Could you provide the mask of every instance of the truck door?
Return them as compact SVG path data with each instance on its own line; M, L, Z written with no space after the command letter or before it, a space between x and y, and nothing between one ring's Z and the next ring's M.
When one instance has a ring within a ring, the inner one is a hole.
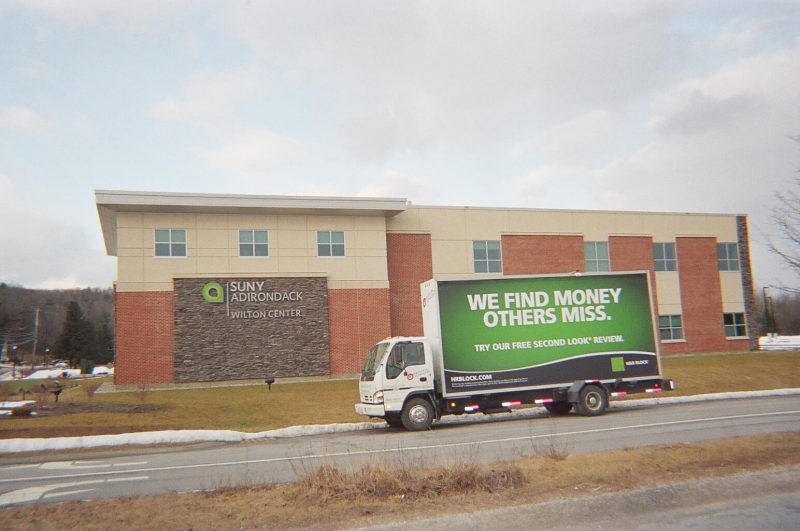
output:
M402 406L406 396L412 392L421 389L428 390L433 389L433 379L432 364L430 359L430 353L426 351L424 342L399 342L393 346L392 350L387 358L386 369L387 390L385 392L385 402L398 408Z

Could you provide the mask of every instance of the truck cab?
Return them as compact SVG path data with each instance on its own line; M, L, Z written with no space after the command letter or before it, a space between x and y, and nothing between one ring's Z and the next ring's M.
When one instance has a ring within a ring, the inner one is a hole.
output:
M392 426L403 426L411 430L427 429L435 417L434 376L434 358L429 341L422 337L393 337L377 343L371 349L361 374L359 385L360 401L355 407L356 412L369 417L382 418Z

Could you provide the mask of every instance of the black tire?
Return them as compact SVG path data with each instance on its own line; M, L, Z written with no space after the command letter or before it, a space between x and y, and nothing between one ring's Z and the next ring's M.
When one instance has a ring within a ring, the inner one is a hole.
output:
M404 426L400 417L395 415L388 415L383 418L390 427L398 428Z
M565 401L556 401L558 402L545 403L544 405L547 410L551 415L555 415L560 416L569 414L573 407L572 403Z
M402 411L401 418L402 424L408 431L419 431L429 429L433 421L433 409L430 402L422 398L413 398L407 401Z
M584 416L597 416L602 414L606 408L608 399L606 393L602 387L594 385L587 385L581 390L578 403L575 406L576 412Z

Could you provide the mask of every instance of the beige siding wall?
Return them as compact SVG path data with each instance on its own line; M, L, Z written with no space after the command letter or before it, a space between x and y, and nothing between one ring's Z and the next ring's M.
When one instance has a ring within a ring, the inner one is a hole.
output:
M173 277L197 275L290 275L303 274L328 276L330 288L388 288L388 276L386 258L385 218L378 216L342 216L186 214L122 213L117 216L118 242L118 291L171 291ZM187 229L187 257L154 257L154 231L158 228ZM269 257L239 257L239 230L269 230ZM316 230L344 231L345 235L345 257L317 257Z
M651 235L654 242L674 242L678 236L714 236L718 242L737 242L736 216L732 215L713 215L560 211L447 207L410 207L404 212L387 220L386 228L390 232L421 232L431 234L433 271L435 276L459 277L473 275L472 240L500 240L502 234L569 234L582 235L586 241L607 241L610 235ZM677 272L657 273L659 314L681 314L681 300ZM724 272L720 274L723 300L726 311L743 311L744 303L739 272Z
M680 294L679 277L677 272L670 271L662 272L660 271L655 273L656 283L656 289L658 305L658 315L678 315L683 313Z
M728 272L720 272L721 287L721 291L723 306L724 313L745 312L742 282L740 271L730 271Z
M386 232L415 232L431 234L433 272L435 276L464 277L473 275L472 240L499 240L503 234L581 234L586 241L607 241L610 235L649 235L656 242L674 242L677 236L711 236L722 242L736 242L736 216L597 212L542 211L514 209L411 207L396 217L361 216L119 213L117 217L118 243L118 291L170 291L173 276L204 275L326 275L331 288L386 288L388 284L386 257ZM184 258L154 258L154 232L155 228L183 228L187 230L188 256ZM682 314L677 273L657 273L658 314ZM265 258L239 257L238 230L269 230L270 257ZM740 272L721 272L720 277L723 304L726 312L745 311ZM316 230L345 231L346 256L342 258L317 257Z

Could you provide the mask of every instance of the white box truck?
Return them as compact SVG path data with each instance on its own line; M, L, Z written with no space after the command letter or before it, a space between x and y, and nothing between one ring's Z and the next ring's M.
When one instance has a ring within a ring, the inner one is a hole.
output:
M500 412L532 405L543 405L552 415L564 415L572 411L589 416L603 414L610 398L643 392L653 393L675 389L672 380L661 376L658 330L654 315L649 271L537 276L513 276L452 280L429 280L421 285L424 337L394 337L378 342L370 351L359 380L360 402L354 406L357 414L384 419L389 425L414 430L425 430L444 415Z

